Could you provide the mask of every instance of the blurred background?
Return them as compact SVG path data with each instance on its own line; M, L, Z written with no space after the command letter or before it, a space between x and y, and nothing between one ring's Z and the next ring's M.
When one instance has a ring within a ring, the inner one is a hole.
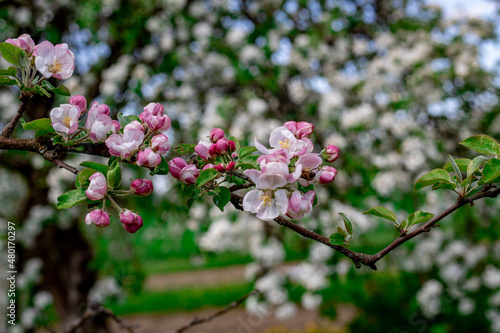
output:
M195 143L206 137L213 126L221 128L247 145L255 138L266 143L271 130L289 120L314 122L317 151L331 143L341 148L335 183L316 189L320 205L300 224L328 236L341 224L338 212L344 212L355 225L351 249L375 254L399 235L391 224L361 213L376 204L395 210L400 220L418 209L439 214L456 199L451 192L413 191L413 183L422 173L445 164L450 153L454 158L475 156L457 143L472 134L483 133L500 140L498 5L492 1L329 0L325 1L165 0L0 0L0 41L28 33L36 41L66 42L76 55L75 75L64 83L72 92L109 105L113 113L139 114L148 102L161 102L173 125L168 133L173 147L182 142ZM378 271L355 268L347 258L288 230L227 207L223 214L208 201L200 200L189 211L181 189L171 176L150 176L142 170L128 165L123 178L152 178L155 186L154 197L131 199L123 204L141 213L145 226L134 235L128 234L113 215L110 227L100 229L85 225L83 205L55 212L56 197L74 187L74 175L29 152L0 152L1 256L6 258L6 221L16 222L18 278L17 283L18 324L8 332L43 332L64 327L80 316L89 302L101 302L128 322L142 325L140 332L162 332L182 326L196 316L207 315L259 287L263 294L249 298L244 306L209 324L193 328L191 332L500 332L500 206L497 200L485 199L446 218L435 230L403 245L378 263ZM0 126L12 118L18 107L17 91L3 86L0 90ZM39 97L24 116L27 121L47 116L51 109L68 99ZM98 316L81 332L119 332L117 325ZM75 166L94 157L68 155L67 162ZM32 137L18 128L15 137ZM0 292L1 307L7 300L7 292ZM7 63L0 58L0 68L7 68ZM177 156L172 148L167 160Z

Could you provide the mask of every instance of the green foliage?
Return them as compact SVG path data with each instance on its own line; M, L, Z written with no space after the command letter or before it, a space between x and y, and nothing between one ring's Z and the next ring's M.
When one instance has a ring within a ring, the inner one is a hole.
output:
M435 169L431 171L427 173L426 173L419 178L415 184L415 190L417 191L428 186L434 185L434 184L438 183L453 184L450 177L450 174L446 171L442 169Z
M196 186L200 187L215 179L219 174L218 171L212 168L208 168L200 172L199 176L196 180Z
M216 206L222 211L224 211L224 207L227 205L231 198L231 194L228 188L223 186L219 186L214 190L210 192L209 191L209 195L213 195L213 201Z
M101 173L105 176L107 176L109 169L109 167L103 164L91 161L85 161L80 164L80 166L83 166L92 169L96 170L96 171Z
M14 76L14 78L17 74L17 69L14 67L10 67L6 69L0 69L0 76L6 75L7 76Z
M169 172L169 167L168 163L164 157L161 157L161 161L159 165L154 168L150 173L150 175L167 175Z
M17 66L21 66L21 65L20 61L23 56L25 56L25 52L21 49L9 43L3 42L1 43L0 44L0 51L4 59L8 62Z
M471 149L475 150L481 154L492 155L500 155L500 144L492 138L486 135L474 135L460 142L460 144Z
M88 180L93 174L97 172L96 170L87 168L88 169L84 169L79 172L75 180L75 185L77 188L81 188Z
M58 201L56 205L57 209L66 209L72 207L81 202L87 199L87 197L85 193L85 189L79 188L67 192L63 194L57 198Z
M240 159L257 151L257 148L253 146L245 146L240 149L238 153L238 156Z
M123 114L122 113L118 113L117 116L117 118L121 126L124 127L130 123L135 120L140 122L140 120L138 116L134 115L123 116Z
M122 177L121 172L120 163L116 160L109 169L106 175L108 184L111 188L116 188L120 186Z
M345 242L345 236L340 233L335 233L331 235L329 239L330 243L334 245L343 245Z
M189 144L181 143L183 144L179 144L175 149L177 153L181 154L190 153L194 153L194 146L195 148L196 144Z
M419 210L414 213L410 214L407 218L404 230L406 233L415 224L427 222L429 220L435 215L427 212L423 212Z
M393 223L397 223L397 218L395 214L391 211L384 207L379 206L371 208L363 213L364 214L368 215L372 215L386 219L395 222Z
M493 159L488 160L484 165L484 167L482 171L483 178L482 179L485 184L493 183L496 182L500 181L500 159L493 158Z
M21 117L21 122L23 129L28 130L35 130L35 137L39 137L41 136L55 133L55 131L52 126L51 121L49 118L42 118L26 123Z
M46 93L42 92L42 94L47 95L45 96L50 97L50 94L48 94L47 90L55 93L62 96L71 96L71 94L68 88L63 85L57 86L59 87L54 87L49 81L43 80L41 86ZM35 88L37 87L39 86L35 86Z

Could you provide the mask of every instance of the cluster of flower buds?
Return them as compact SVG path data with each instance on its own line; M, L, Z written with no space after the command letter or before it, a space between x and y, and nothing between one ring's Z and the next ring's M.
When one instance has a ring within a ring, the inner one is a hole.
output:
M72 76L75 65L75 57L72 51L68 49L68 45L65 43L54 45L48 41L44 41L37 45L34 42L28 34L24 34L15 39L7 39L5 42L13 45L25 51L29 61L28 66L33 67L33 66L46 78L53 77L60 80L67 79Z
M140 215L129 210L120 207L113 198L115 195L120 197L133 195L144 196L150 195L153 191L153 184L151 180L145 179L137 179L133 180L128 191L121 191L113 190L109 185L104 175L100 172L96 172L89 177L90 182L85 193L88 199L92 201L101 201L98 205L103 207L95 209L87 214L84 222L89 225L93 223L99 227L107 227L110 223L110 218L106 208L106 199L110 202L112 207L118 211L120 220L125 229L130 233L134 233L143 226L143 221Z
M310 138L313 132L313 125L306 122L296 122L290 121L272 131L270 135L270 150L255 139L255 146L263 155L257 159L261 170L249 169L244 172L255 184L256 189L248 192L243 199L243 207L245 211L256 213L258 218L265 220L272 220L281 214L285 214L292 219L300 219L311 212L315 196L315 192L311 189L304 193L300 190L299 185L303 188L317 183L324 184L332 182L335 178L337 172L335 168L324 164L326 162L333 162L339 155L338 147L330 146L319 154L313 152L313 145Z

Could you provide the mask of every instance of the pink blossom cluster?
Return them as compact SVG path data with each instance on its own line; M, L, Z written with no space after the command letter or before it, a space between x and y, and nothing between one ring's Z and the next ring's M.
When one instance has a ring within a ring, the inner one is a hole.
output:
M161 156L167 153L170 149L170 145L168 137L160 132L170 129L171 121L169 117L163 114L163 106L158 103L150 103L145 107L143 112L139 116L140 121L135 120L126 125L122 133L111 134L105 142L111 155L130 160L131 157L137 154L136 165L151 168L155 167L161 163Z
M271 132L269 141L271 149L267 148L255 139L255 146L263 155L257 159L261 170L251 169L245 170L245 174L254 182L256 189L248 192L243 199L243 209L256 214L261 220L272 220L281 214L285 214L292 219L301 219L312 211L315 193L312 189L304 193L297 188L299 183L303 188L316 183L323 184L332 182L335 178L337 172L335 168L324 164L327 162L333 162L339 157L339 149L334 146L329 146L319 154L312 152L314 147L310 139L313 133L313 127L312 123L289 121Z
M120 208L112 198L113 192L109 187L105 176L101 172L96 172L89 177L90 184L85 192L88 199L92 201L101 201L103 208L101 209L97 208L87 214L85 218L85 223L89 225L93 223L99 227L107 227L110 223L109 213L105 210L105 201L106 199L111 201L113 207L119 211L119 215L120 221L126 230L131 233L134 233L143 226L143 219L139 214L132 212L129 210ZM134 179L128 191L128 195L149 196L153 191L153 184L151 180L145 179Z
M53 77L57 79L67 79L72 76L75 65L75 57L73 52L68 49L68 45L64 43L54 45L48 41L44 41L36 46L32 39L28 34L24 34L15 39L7 39L5 42L13 45L25 51L30 61L33 61L36 68L45 78Z

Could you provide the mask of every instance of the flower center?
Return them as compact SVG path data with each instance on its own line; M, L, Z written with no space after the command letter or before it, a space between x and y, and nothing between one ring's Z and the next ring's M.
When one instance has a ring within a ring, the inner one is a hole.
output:
M63 119L63 123L66 127L70 128L68 127L71 127L70 123L71 123L72 118L68 116L65 116Z
M54 74L55 74L61 71L62 65L62 64L59 60L55 60L54 64L50 67L49 71Z
M263 195L258 198L263 201L262 206L263 207L271 206L272 202L272 192L270 191L266 191Z
M285 149L289 149L291 145L291 142L287 139L283 140L279 140L278 142L281 148Z

